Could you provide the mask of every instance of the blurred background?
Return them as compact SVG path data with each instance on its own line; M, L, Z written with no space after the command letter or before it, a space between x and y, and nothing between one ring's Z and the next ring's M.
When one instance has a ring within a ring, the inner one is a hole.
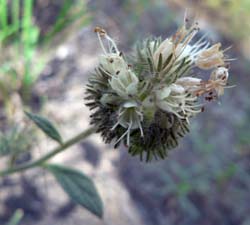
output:
M46 116L55 121L66 140L89 126L89 110L84 104L84 89L87 80L98 61L98 55L102 52L93 30L96 25L104 27L117 42L119 47L124 52L128 54L136 41L152 35L166 37L173 34L183 22L184 13L186 9L194 12L198 19L203 33L207 34L212 43L221 42L224 47L233 46L227 53L230 58L238 58L231 65L231 69L229 83L237 86L226 90L219 103L213 102L206 107L205 111L192 121L190 134L185 137L178 148L171 152L167 160L146 164L128 155L125 148L113 150L112 146L104 145L99 135L94 135L66 152L55 157L53 161L78 168L93 178L104 202L104 219L100 220L85 210L71 202L49 174L37 169L9 177L0 180L0 225L5 224L17 209L23 209L24 216L20 224L27 225L83 225L156 225L250 225L250 60L250 0L108 0L104 1L56 0L0 0L0 157L0 169L4 169L9 148L15 153L15 164L27 162L48 152L55 145L40 133L33 130L33 126L24 119L23 110L28 109Z

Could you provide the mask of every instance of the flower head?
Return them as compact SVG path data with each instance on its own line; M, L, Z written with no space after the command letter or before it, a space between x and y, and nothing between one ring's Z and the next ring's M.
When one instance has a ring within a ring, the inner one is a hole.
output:
M197 41L193 41L194 37L198 32L199 28L197 22L188 28L184 26L180 29L172 36L162 41L161 38L150 38L138 43L136 48L133 53L133 57L128 61L117 47L113 39L109 37L104 29L98 27L95 29L103 52L99 59L99 64L90 78L87 88L87 104L91 109L95 109L91 116L91 123L95 125L107 143L114 142L116 147L122 142L128 147L128 151L133 155L139 155L148 161L154 158L165 158L169 150L177 146L180 140L189 130L190 119L202 111L205 103L204 100L210 101L222 95L227 85L229 74L228 70L225 66L226 59L223 53L224 51L220 50L221 44L218 43L210 47L210 43L203 37ZM206 80L201 77L194 77L192 72L195 67L201 70L211 70L210 78Z

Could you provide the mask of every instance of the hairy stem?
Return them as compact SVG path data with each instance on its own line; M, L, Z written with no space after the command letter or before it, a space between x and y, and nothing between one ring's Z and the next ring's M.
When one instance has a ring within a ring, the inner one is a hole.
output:
M65 142L61 145L57 147L53 150L39 159L37 159L37 160L20 166L12 168L7 169L3 171L0 171L0 177L6 176L12 174L26 170L32 168L40 166L45 162L59 153L63 151L82 140L86 138L95 132L95 128L90 128L84 131L72 138Z

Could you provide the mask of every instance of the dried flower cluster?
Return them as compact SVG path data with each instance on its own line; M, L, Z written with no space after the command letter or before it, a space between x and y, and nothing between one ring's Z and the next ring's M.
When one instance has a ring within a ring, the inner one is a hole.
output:
M169 150L177 146L179 139L185 135L189 130L190 118L203 111L204 107L204 103L203 99L209 101L216 99L224 93L224 88L227 87L229 59L226 59L225 55L220 43L211 46L209 42L203 37L197 41L194 41L194 37L199 30L197 22L188 28L186 24L171 37L162 41L161 38L150 38L138 43L129 61L117 47L113 39L109 37L105 30L99 27L95 28L103 53L100 57L99 64L90 78L87 87L87 104L90 108L95 110L91 117L91 123L95 125L107 143L114 141L116 147L121 143L125 144L132 155L140 155L141 159L151 160L153 158L165 158ZM195 76L193 68L197 68L201 71L210 71L211 74L209 80L204 80L200 77Z

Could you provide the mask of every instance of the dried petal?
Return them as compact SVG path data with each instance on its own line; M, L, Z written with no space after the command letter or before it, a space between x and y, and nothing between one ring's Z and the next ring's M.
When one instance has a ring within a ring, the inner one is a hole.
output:
M196 65L200 68L206 70L212 69L219 66L223 66L224 64L224 55L222 51L220 51L221 44L219 43L217 43L209 48L202 51L201 51L196 60Z

